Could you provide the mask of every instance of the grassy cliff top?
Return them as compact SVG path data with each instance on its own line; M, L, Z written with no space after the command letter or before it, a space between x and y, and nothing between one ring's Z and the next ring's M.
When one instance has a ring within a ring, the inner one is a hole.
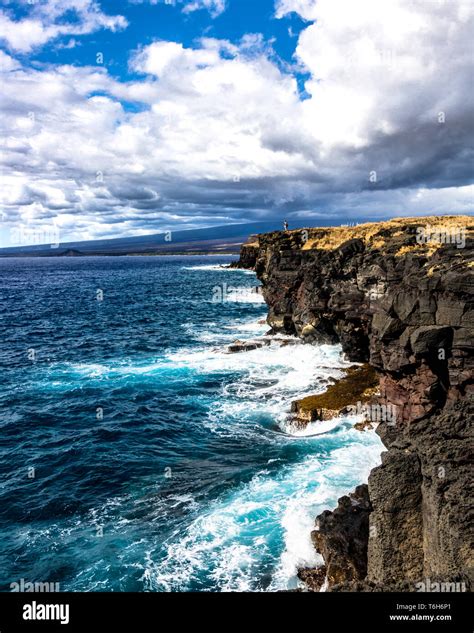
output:
M296 229L287 231L279 231L252 237L245 246L256 248L275 241L285 242L285 248L308 250L335 250L348 241L354 239L362 239L368 248L384 250L388 247L399 255L411 252L430 255L445 244L442 237L438 239L430 239L425 242L416 239L421 228L432 235L439 231L450 234L451 243L462 236L466 239L474 237L474 219L470 216L464 215L423 216L411 218L395 218L387 221L366 223L353 226L317 227Z
M470 232L471 238L474 231L474 220L469 216L425 216L413 218L397 218L382 222L368 223L347 227L342 226L319 229L308 229L308 239L302 247L303 251L315 248L323 250L333 250L349 240L357 238L362 239L367 246L374 248L383 248L387 241L406 236L408 234L416 237L416 228L421 227L430 229L451 231L464 230L467 236ZM414 245L406 245L401 247L400 255L412 249L418 249L424 251L433 251L444 244L440 241L431 241L426 244L419 244L415 241Z

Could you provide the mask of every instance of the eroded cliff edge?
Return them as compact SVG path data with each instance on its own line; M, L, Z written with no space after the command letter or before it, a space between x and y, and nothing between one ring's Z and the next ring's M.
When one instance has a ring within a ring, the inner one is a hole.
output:
M397 408L396 420L383 420L376 429L387 449L382 455L382 464L371 472L367 486L359 486L352 495L342 498L334 512L324 512L317 520L312 540L326 563L323 570L304 570L300 576L316 591L325 580L329 590L417 590L419 582L461 582L469 590L473 587L472 457L474 310L473 303L473 219L465 216L398 219L360 226L275 232L254 237L242 249L240 267L254 268L263 285L263 295L269 307L268 322L273 331L299 335L307 343L339 341L350 361L369 362L380 375L380 404Z

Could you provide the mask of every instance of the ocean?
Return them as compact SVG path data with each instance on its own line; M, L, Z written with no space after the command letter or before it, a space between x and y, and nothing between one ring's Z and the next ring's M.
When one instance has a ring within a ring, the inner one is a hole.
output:
M238 354L227 354L228 344L265 334L266 307L261 296L252 290L259 284L252 272L221 267L236 258L226 256L182 257L52 258L0 259L1 382L0 393L0 590L9 591L12 582L58 582L62 591L271 591L297 588L297 568L319 563L309 537L317 514L335 506L338 498L366 480L371 469L379 463L383 447L376 433L354 430L356 418L347 416L296 431L287 421L292 399L324 390L330 379L341 377L345 366L339 345L274 344Z

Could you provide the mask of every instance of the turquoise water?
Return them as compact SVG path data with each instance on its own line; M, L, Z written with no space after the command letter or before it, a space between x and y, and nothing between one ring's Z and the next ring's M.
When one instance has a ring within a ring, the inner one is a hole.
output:
M247 339L265 333L266 306L252 288L259 283L252 272L220 268L232 257L134 257L128 258L0 259L0 316L3 335L0 356L3 378L0 394L0 590L8 590L11 581L59 582L62 590L121 591L256 591L297 587L296 567L319 562L309 540L315 516L364 480L379 461L382 446L376 434L353 430L354 418L342 418L297 432L287 423L291 400L324 389L330 377L338 377L345 365L338 346L273 345L241 354L226 354L226 345L238 338Z

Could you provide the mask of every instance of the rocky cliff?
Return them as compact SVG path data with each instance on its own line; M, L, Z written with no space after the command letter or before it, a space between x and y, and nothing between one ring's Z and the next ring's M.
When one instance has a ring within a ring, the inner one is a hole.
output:
M312 539L325 562L324 575L320 570L303 570L302 576L315 591L324 581L330 590L416 590L418 582L461 582L469 589L473 584L472 455L474 311L473 306L473 219L464 216L405 219L348 227L276 232L253 237L242 249L241 266L254 268L263 285L263 294L269 309L268 322L274 333L298 334L306 343L340 342L349 361L368 362L380 375L378 403L397 414L381 421L377 430L387 450L382 455L382 464L371 472L367 491L361 486L353 495L341 499L337 508L318 517Z

